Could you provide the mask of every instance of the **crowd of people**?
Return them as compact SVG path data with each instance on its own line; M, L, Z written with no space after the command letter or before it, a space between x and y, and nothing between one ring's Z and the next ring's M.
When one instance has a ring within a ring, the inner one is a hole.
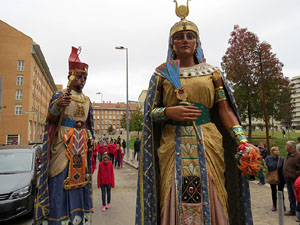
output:
M268 151L266 144L262 143L258 145L259 152L261 156L260 162L260 170L258 174L259 180L259 185L265 185L265 172L267 172L267 176L277 170L278 180L271 179L266 181L270 184L272 199L272 211L276 211L278 206L277 197L279 191L281 191L283 195L283 207L285 216L295 216L297 217L296 221L299 222L300 218L300 149L300 136L297 139L298 144L292 140L287 141L285 148L287 153L286 157L282 157L279 155L280 151L277 146L273 146L270 150L271 155L267 156ZM289 203L289 209L288 211L284 202L284 189L285 185L287 190Z

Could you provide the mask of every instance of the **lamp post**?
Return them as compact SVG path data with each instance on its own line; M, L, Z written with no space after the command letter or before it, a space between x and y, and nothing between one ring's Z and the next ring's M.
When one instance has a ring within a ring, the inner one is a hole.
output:
M103 103L103 94L104 93L100 92L95 93L101 95L101 102L99 103Z
M95 93L101 95L101 100L99 109L100 107L101 109L101 103L103 103L103 94L104 93L100 92ZM100 135L100 129L101 131L101 139L102 137L102 130L99 125L99 137ZM102 122L103 122L102 119L102 111L101 113L101 127L103 123Z
M127 159L129 162L129 113L128 96L128 48L122 46L118 46L114 48L120 50L126 50L126 125L127 141L126 147L127 149Z

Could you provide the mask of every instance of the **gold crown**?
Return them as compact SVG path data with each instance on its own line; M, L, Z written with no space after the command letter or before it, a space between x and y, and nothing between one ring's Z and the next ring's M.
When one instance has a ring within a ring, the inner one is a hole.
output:
M187 0L187 5L182 5L178 6L178 4L176 0L173 1L176 2L176 9L175 11L177 16L181 18L181 21L178 22L173 25L170 30L170 37L171 37L177 32L184 30L191 30L198 34L199 36L199 31L195 23L192 22L185 19L189 14L189 8L188 1L190 0Z

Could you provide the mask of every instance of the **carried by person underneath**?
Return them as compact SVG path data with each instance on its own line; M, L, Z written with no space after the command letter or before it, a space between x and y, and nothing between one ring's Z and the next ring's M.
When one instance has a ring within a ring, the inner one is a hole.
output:
M92 179L91 175L92 169L92 150L94 145L93 140L93 112L91 103L89 97L85 96L82 91L86 83L88 72L88 65L80 61L77 48L72 47L72 51L69 58L69 70L67 90L55 92L51 100L49 106L43 142L43 147L41 160L40 183L38 187L34 213L35 224L60 225L66 224L87 225L91 225L91 212L93 211L92 200Z
M189 11L188 6L182 5L178 7L176 2L176 14L182 19L171 28L170 35L167 62L157 67L150 81L144 109L144 123L139 162L136 219L136 225L143 225L147 224L156 225L178 225L182 224L191 225L197 224L212 225L253 225L250 200L249 184L245 176L259 170L258 151L253 145L247 143L247 139L240 124L239 116L235 102L226 82L219 69L206 63L204 57L200 40L198 27L192 22L185 19ZM239 158L239 166L236 159Z

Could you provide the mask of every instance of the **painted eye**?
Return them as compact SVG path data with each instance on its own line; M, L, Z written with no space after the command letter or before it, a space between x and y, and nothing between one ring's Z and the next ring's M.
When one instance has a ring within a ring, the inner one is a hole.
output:
M192 33L188 33L187 35L187 39L190 40L192 40L196 38L194 34Z
M182 40L183 39L183 35L182 34L178 34L174 36L174 40Z

